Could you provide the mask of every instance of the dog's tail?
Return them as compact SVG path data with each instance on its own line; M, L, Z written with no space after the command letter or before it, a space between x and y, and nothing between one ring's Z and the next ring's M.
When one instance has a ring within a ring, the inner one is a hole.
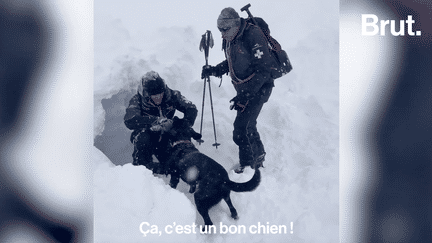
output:
M233 191L238 192L245 192L252 191L256 189L260 183L261 179L261 175L259 169L256 169L254 174L252 178L248 181L243 183L237 183L232 181L228 181L227 184L229 188Z

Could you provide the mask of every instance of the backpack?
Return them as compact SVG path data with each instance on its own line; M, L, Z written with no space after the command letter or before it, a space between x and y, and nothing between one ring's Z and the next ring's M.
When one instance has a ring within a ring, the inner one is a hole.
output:
M262 18L258 17L253 17L253 21L249 16L246 20L246 22L255 25L254 20L258 26L262 30L268 41L270 52L275 59L275 64L271 66L271 75L274 80L281 77L288 73L292 70L292 66L288 57L287 53L283 50L281 46L276 39L275 39L270 35L270 31L268 25Z

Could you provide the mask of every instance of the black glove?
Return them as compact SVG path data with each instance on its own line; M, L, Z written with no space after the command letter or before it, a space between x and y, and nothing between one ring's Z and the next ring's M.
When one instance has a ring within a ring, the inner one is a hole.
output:
M230 100L230 102L235 102L230 106L230 110L234 109L238 111L243 112L248 104L248 101L250 100L242 99L238 96L237 96Z
M202 69L201 79L203 79L210 76L215 76L216 68L213 66L208 65L204 65Z

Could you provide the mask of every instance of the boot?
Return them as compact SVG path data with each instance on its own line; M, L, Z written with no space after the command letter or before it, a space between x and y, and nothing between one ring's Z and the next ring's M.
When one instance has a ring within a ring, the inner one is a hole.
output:
M234 171L238 174L243 173L244 170L246 166L252 166L254 163L253 152L252 154L251 146L249 145L241 145L243 146L239 146L239 157L240 163L235 167Z
M257 169L261 167L263 167L264 169L263 162L265 161L265 157L266 153L264 151L264 153L257 157L253 164L252 166L251 164L251 168L253 169Z
M243 173L246 166L244 166L240 164L238 164L234 170L234 172L238 174Z

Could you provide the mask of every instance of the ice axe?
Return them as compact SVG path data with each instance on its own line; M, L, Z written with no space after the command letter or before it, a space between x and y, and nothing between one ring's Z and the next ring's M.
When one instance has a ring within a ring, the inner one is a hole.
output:
M262 30L268 41L269 45L273 51L279 52L282 50L280 44L274 39L270 36L270 32L267 30L262 29ZM249 7L251 7L251 5L250 3L241 8L241 11L246 11L248 15L248 18L251 19L252 23L257 26L260 26L249 10Z
M213 106L212 99L211 87L210 78L209 76L206 76L204 80L203 98L202 105L201 121L200 132L201 136L202 134L202 128L203 120L204 106L205 96L206 82L210 83L209 84L209 89L211 108L213 123L214 133L215 139L215 143L212 145L216 147L216 148L220 145L217 141L215 125ZM210 30L207 30L202 36L199 49L202 51L204 50L206 65L207 66L208 66L208 62L209 48L213 48L214 44L213 38ZM204 141L200 140L199 143L200 144Z
M249 7L251 7L251 4L250 3L241 8L241 11L246 11L249 17L252 21L254 24L258 26L257 22L256 22L251 13L249 10Z

